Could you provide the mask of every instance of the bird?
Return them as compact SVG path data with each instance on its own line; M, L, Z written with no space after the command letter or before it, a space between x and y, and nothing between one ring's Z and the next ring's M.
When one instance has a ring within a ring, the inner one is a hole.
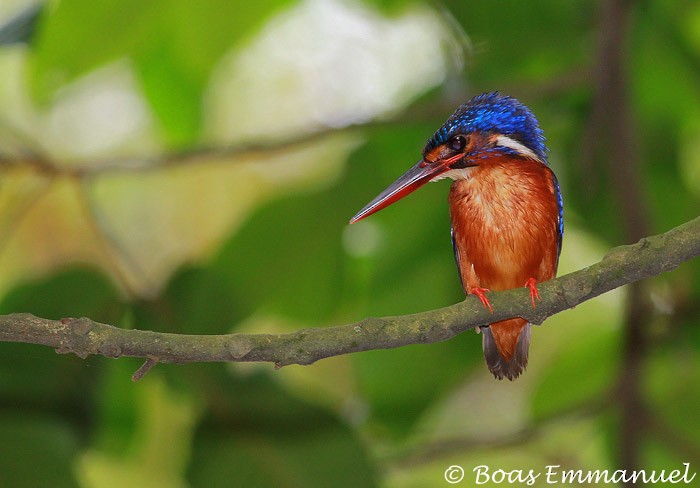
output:
M549 164L544 134L534 113L517 99L496 91L478 95L461 105L427 141L419 161L355 215L349 222L355 223L403 198L427 183L448 178L452 180L448 199L450 213L452 246L463 290L466 295L475 295L486 308L494 312L486 294L492 291L529 287L532 306L540 299L537 284L556 277L564 231L563 198L557 178ZM482 334L483 353L487 367L496 379L516 380L524 371L528 361L532 325L522 318L515 317L475 328Z

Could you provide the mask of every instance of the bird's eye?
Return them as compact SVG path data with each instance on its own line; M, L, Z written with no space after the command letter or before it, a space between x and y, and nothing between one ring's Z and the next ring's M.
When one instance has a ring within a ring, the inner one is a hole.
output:
M461 135L457 135L450 139L449 143L449 147L454 150L457 151L462 151L466 147L467 141L466 137Z

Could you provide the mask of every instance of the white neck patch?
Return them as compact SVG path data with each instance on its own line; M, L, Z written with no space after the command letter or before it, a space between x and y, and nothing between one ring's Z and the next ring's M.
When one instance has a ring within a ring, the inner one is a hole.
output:
M516 151L519 154L544 164L542 160L531 150L521 143L507 136L503 135L498 135L495 140L496 145L509 148Z
M466 180L471 177L475 167L465 167L467 168L455 169L451 169L443 173L438 175L430 180L430 182L433 182L444 179L449 178L453 180Z

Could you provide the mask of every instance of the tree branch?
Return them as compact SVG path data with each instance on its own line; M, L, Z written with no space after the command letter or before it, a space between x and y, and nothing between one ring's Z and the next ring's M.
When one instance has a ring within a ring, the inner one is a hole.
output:
M358 323L322 328L304 329L286 334L187 335L138 330L127 330L96 322L88 318L53 320L41 318L25 313L0 316L0 341L39 344L55 348L58 353L73 353L83 358L91 354L114 358L124 356L148 359L141 376L154 364L221 361L272 362L278 367L293 364L310 364L320 359L360 351L395 348L405 345L443 341L474 327L519 315L538 325L550 316L626 284L675 269L682 263L700 255L700 216L664 234L642 239L638 243L614 248L599 263L541 284L539 288L541 300L536 310L532 309L528 290L524 288L492 293L489 297L494 309L493 315L475 297L468 297L462 302L440 309L403 316L364 319Z

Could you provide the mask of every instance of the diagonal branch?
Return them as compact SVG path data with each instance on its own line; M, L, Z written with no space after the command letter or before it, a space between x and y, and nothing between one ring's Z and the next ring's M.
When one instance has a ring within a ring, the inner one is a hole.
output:
M278 367L293 364L310 364L323 358L361 351L393 348L405 345L443 341L476 326L519 315L535 323L540 323L550 316L626 284L675 269L682 263L700 255L700 216L664 234L642 239L638 243L614 248L599 263L541 284L539 288L541 300L536 310L532 309L528 290L524 288L493 293L489 297L495 311L491 314L473 297L444 308L404 316L368 318L356 323L324 328L304 329L286 334L187 335L123 329L93 321L87 318L55 320L39 318L29 314L13 314L0 316L0 341L32 343L54 347L58 353L73 353L81 357L92 354L115 358L123 356L147 358L148 369L158 362L173 363L226 361L258 361L273 362Z
M314 143L339 134L353 134L363 130L370 130L394 125L425 121L435 114L448 112L453 109L451 101L438 100L436 101L418 103L401 112L389 117L350 124L342 127L321 126L309 132L297 133L278 140L259 142L239 142L227 144L205 145L155 156L121 157L87 161L55 160L44 151L39 151L23 148L23 153L17 156L7 155L0 155L0 169L23 166L32 168L40 173L52 176L58 175L79 178L90 178L119 173L156 171L166 168L185 166L211 161L227 161L233 158L253 158L278 154ZM0 119L0 132L20 132Z

